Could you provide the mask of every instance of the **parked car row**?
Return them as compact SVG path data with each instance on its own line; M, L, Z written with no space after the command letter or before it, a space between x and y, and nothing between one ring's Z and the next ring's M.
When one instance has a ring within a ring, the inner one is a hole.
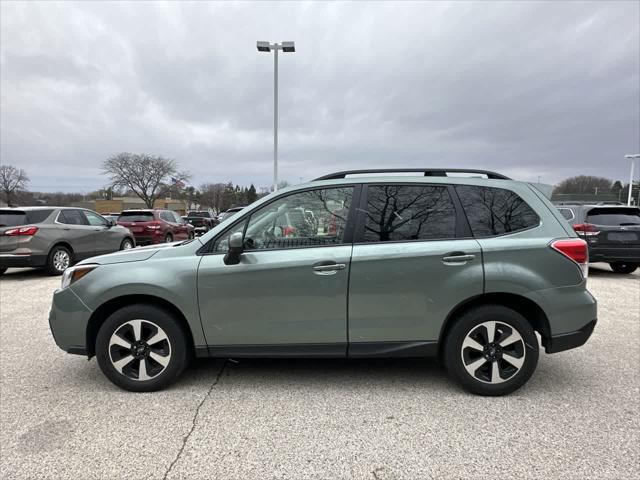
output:
M628 274L634 272L640 265L640 207L606 204L562 204L555 205L558 210L572 226L576 233L587 242L590 262L608 262L614 272Z
M71 265L86 258L132 248L138 245L166 243L194 238L196 229L171 210L127 210L117 214L112 213L101 215L88 209L69 207L25 207L0 209L0 274L12 267L44 267L49 274L58 275Z

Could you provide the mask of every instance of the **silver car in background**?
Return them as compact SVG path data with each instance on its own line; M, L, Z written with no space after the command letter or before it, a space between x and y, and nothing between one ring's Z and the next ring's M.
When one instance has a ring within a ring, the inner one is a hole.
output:
M0 275L12 267L44 267L50 275L61 275L67 267L81 260L95 256L135 247L134 237L128 229L117 225L113 222L90 210L70 207L26 207L22 208L0 208Z

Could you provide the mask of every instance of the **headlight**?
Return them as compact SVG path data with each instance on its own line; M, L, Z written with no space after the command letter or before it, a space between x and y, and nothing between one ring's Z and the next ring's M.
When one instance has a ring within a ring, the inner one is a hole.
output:
M64 272L62 277L61 288L63 289L69 286L89 273L93 270L99 266L92 263L92 265L84 265L73 267L67 268Z

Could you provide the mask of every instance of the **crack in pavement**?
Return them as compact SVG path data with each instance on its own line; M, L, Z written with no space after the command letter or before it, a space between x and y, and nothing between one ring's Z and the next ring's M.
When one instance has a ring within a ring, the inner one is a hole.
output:
M192 424L190 430L183 438L182 444L176 456L163 476L163 480L167 480L168 476L181 457L186 445L196 426L199 413L201 408L205 402L210 396L214 387L218 384L223 373L228 363L228 359L226 359L216 376L216 378L210 386L207 392L197 406L192 420Z

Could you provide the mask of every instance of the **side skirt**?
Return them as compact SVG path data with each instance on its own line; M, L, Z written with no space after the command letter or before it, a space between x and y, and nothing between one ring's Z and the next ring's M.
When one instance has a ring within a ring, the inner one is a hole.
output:
M293 344L271 345L213 345L206 347L200 346L195 349L196 357L236 358L369 358L434 357L438 352L438 343L434 341L406 341L404 342L365 342L349 344L345 343L325 344Z

